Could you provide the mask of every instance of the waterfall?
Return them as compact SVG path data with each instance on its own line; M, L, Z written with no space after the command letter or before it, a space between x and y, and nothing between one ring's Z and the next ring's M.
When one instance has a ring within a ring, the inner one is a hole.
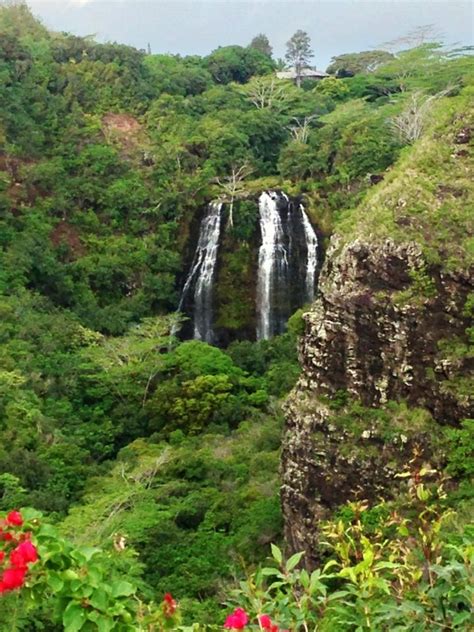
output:
M307 254L306 263L305 288L306 301L311 302L313 301L315 294L315 279L318 261L318 240L315 232L310 222L302 204L300 204L300 208L305 237Z
M199 236L193 260L181 294L178 311L182 311L192 291L193 315L193 326L194 338L211 343L215 340L212 326L213 308L213 286L221 228L221 216L222 204L217 202L211 202L208 207L207 211L201 222Z
M283 191L263 191L258 200L258 220L260 239L258 250L258 269L255 274L256 284L256 336L258 340L267 339L284 332L288 319L298 308L314 299L318 264L318 237L300 200L287 196ZM182 290L178 310L192 317L184 324L181 334L184 338L193 337L211 344L221 343L229 335L225 329L218 337L214 332L215 310L220 308L214 304L218 253L222 243L223 205L213 201L207 207L200 224L198 239L191 265ZM225 248L235 248L235 243L225 241ZM248 282L236 277L235 283ZM226 250L221 257L226 262ZM252 333L247 328L249 338ZM248 292L254 292L248 286ZM256 241L251 242L257 247Z
M257 299L257 339L266 339L285 331L287 321L291 314L305 303L314 300L316 276L318 261L318 239L303 206L282 192L269 191L261 194L259 201L259 218L261 237L261 243L258 254Z
M259 199L259 217L262 243L259 249L258 260L257 299L257 339L267 339L276 333L280 333L281 324L276 313L277 309L276 299L280 293L281 287L287 285L288 275L288 245L278 207L279 195L274 192L263 192Z

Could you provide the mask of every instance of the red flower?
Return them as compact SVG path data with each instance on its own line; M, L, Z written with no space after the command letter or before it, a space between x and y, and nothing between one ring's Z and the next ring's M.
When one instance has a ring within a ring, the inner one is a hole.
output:
M233 613L226 618L224 625L225 628L231 629L235 629L239 630L244 628L247 624L249 620L246 612L241 608L236 608Z
M282 630L280 631L278 625L272 623L271 618L267 615L261 615L258 617L261 628L266 632L287 632L289 631Z
M11 533L7 532L3 532L1 533L0 534L0 540L7 541L11 541L13 540L13 536Z
M26 567L27 564L34 562L38 560L38 555L36 547L29 541L25 541L20 544L11 552L10 557L10 561L11 565L15 567L20 568Z
M162 606L163 612L165 617L171 617L176 611L177 607L177 603L172 596L171 593L166 593L164 596Z
M13 590L22 586L24 582L26 572L26 568L10 568L3 572L0 584L3 592L10 590Z
M21 526L23 523L23 519L21 515L18 511L12 511L7 515L6 519L6 523L12 526Z
M2 551L0 551L0 563L3 562L3 561L5 557L5 553Z

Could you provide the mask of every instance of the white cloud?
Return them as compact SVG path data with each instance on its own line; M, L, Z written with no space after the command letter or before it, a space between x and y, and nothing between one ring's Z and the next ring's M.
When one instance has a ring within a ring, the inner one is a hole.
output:
M32 5L44 5L53 4L65 6L69 5L82 6L95 2L95 0L63 0L58 2L58 0L27 0L27 4Z
M27 4L32 5L38 4L43 5L59 5L59 7L76 6L84 6L90 4L96 3L96 0L36 0L27 0Z

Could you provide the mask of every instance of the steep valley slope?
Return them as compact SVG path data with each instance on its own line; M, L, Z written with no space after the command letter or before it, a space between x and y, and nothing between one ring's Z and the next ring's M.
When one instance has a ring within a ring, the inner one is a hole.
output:
M318 523L344 502L359 497L374 499L393 491L403 469L425 462L442 466L444 457L440 444L443 426L456 424L473 414L472 381L473 354L469 344L469 318L472 314L472 210L472 114L466 97L459 97L439 108L440 123L400 161L357 210L340 222L332 239L321 276L318 298L305 317L305 331L300 341L299 353L303 372L286 405L287 420L283 446L281 491L287 541L293 551L305 550L313 561L317 557Z

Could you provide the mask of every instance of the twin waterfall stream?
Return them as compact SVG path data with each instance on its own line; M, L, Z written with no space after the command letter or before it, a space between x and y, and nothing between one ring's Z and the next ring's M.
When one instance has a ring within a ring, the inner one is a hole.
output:
M192 292L194 338L210 343L214 343L214 337L212 324L213 318L213 289L222 219L222 203L212 202L209 206L200 226L199 237L191 267L182 291L178 311L182 312L185 301Z
M260 195L258 206L259 213L260 243L258 250L258 268L256 276L256 339L267 339L284 331L289 317L296 309L314 300L318 262L318 239L302 204L294 203L284 192L266 191ZM178 311L191 311L194 338L211 344L216 342L214 327L214 290L217 273L219 247L222 240L224 204L212 201L208 206L201 222L198 240L191 265L182 290Z

